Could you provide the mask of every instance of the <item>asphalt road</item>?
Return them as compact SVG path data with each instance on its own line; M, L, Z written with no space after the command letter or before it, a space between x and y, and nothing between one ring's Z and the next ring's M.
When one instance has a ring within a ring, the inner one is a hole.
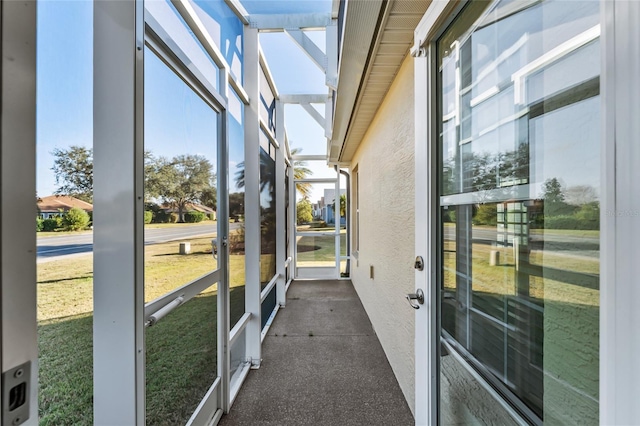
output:
M38 237L37 242L37 256L39 262L51 260L63 256L67 256L93 252L93 233L82 233L84 234L55 236ZM216 226L198 225L183 225L170 228L149 228L145 230L145 245L154 244L170 241L196 237L216 233ZM237 223L230 223L230 230L237 229L240 225Z
M532 233L529 235L530 245L532 249L544 249L545 251L562 252L565 254L571 253L584 256L597 258L599 255L599 237L587 236L566 235L561 232L554 233L553 230L545 230L545 233ZM497 241L497 229L485 228L474 228L472 231L472 236L474 243L481 243L490 244ZM448 240L455 240L455 227L444 227L444 238Z

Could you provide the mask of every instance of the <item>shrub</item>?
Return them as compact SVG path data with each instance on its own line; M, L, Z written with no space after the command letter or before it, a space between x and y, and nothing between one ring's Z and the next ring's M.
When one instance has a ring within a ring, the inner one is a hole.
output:
M145 211L144 214L144 222L145 224L149 224L152 222L153 218L153 212L149 211Z
M486 225L495 226L497 223L497 204L482 204L477 207L476 213L472 220L474 225Z
M174 213L168 213L164 211L160 210L155 215L154 219L154 223L173 223L177 222L178 218L178 215Z
M544 221L544 229L578 229L576 219L574 216L568 215L546 216L545 214Z
M168 222L169 214L159 209L153 217L153 222L156 223L166 223Z
M43 229L43 224L44 220L42 218L38 217L36 217L36 232L41 232Z
M56 230L61 227L62 221L60 217L57 216L55 217L48 218L43 220L42 226L42 230L46 232L52 232Z
M215 215L215 213L211 213L208 215L208 219L212 221L215 221L216 220Z
M63 224L66 229L72 231L78 231L86 228L89 223L90 218L88 213L81 209L74 207L69 210L66 214L63 219Z
M599 204L596 202L582 205L579 210L575 214L576 218L580 223L581 229L585 229L596 230L600 228L600 209Z
M245 231L244 224L241 224L237 230L230 232L229 237L229 248L230 254L243 254L245 247Z
M189 211L184 214L184 222L189 223L196 223L200 222L204 220L206 216L203 212L195 211Z
M546 229L589 230L597 230L599 227L599 221L583 219L576 215L560 215L558 216L544 217L544 226Z

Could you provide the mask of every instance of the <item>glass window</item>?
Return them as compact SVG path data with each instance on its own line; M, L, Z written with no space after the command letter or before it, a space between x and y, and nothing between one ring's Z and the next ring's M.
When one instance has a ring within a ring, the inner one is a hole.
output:
M145 211L145 298L148 302L217 269L217 264L212 255L212 241L217 231L217 169L217 128L218 114L150 50L146 49L145 54Z
M263 288L269 283L276 273L276 197L275 193L276 189L275 174L275 148L269 141L265 134L261 131L260 136L260 196L261 218L261 249L260 272L260 278Z
M441 239L441 325L446 344L466 359L529 420L565 424L598 424L599 335L599 136L600 110L599 87L599 3L587 1L553 1L540 2L471 2L437 43L439 67L439 156ZM444 424L460 420L462 410L466 422L485 418L480 406L490 404L488 394L480 394L463 404L454 381L467 379L452 366L451 356L445 349L441 362L441 405Z
M259 82L260 92L260 105L259 109L261 118L267 126L274 136L276 132L276 101L268 79L267 74L262 66L259 67L260 78Z
M230 327L233 327L245 312L245 205L244 168L244 105L233 90L229 90L229 125L228 129L229 135L229 214L230 218L229 231L229 253L230 301Z
M232 10L223 1L217 0L195 0L191 4L207 30L218 47L230 68L230 74L241 82L243 81L243 39L244 27L242 23Z
M187 68L212 92L216 91L219 87L219 72L218 68L195 35L190 29L171 1L145 1L146 22L161 40L171 47L172 51Z
M185 424L197 407L217 377L217 284L187 302L146 331L145 341L146 351L146 423L150 425L171 424Z

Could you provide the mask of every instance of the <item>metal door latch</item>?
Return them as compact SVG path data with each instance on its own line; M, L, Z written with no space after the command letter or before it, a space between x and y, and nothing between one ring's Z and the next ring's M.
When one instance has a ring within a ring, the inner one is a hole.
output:
M2 390L2 411L1 425L18 425L22 424L28 420L30 415L31 379L31 361L29 361L2 373Z
M416 293L407 294L406 298L412 308L416 309L420 309L419 305L424 304L424 294L422 290L418 289ZM417 300L418 304L414 303L413 300Z

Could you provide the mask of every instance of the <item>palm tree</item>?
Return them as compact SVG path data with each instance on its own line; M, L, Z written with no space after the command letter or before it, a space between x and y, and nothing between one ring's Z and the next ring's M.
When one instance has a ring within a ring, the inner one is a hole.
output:
M260 157L260 170L261 182L260 191L264 190L266 185L273 181L272 180L269 174L273 172L272 168L268 167L269 162L273 161L265 151L261 150ZM314 173L307 167L306 161L294 160L292 163L294 171L294 180L302 180L307 178ZM244 187L245 183L244 161L237 165L236 178L236 186L240 188ZM311 195L311 184L307 183L297 182L296 187L297 191L301 194L303 198L308 199ZM291 152L292 156L299 154L302 148L294 148Z
M313 174L313 173L310 169L306 167L307 165L306 161L294 160L292 164L294 172L294 180L302 180L307 178ZM308 199L311 194L311 183L296 182L296 190L301 194L304 199ZM292 157L300 153L302 149L300 148L295 148L291 150L291 155Z

